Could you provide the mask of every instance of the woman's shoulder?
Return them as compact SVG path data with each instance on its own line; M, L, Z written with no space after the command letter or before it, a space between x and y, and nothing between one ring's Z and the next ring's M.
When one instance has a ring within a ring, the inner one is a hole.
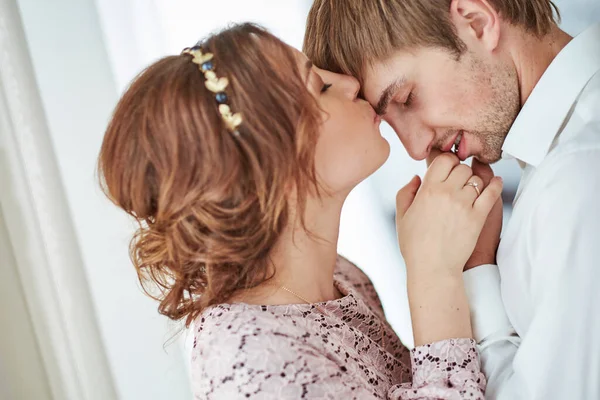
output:
M244 355L246 357L256 354L263 354L265 348L285 345L289 346L292 342L301 342L307 328L303 322L303 313L295 306L265 306L237 303L217 305L203 312L194 324L194 354L201 356L203 360L214 356L220 358Z
M357 284L371 283L369 277L355 264L343 256L338 254L335 272L336 278L352 285Z
M285 325L285 312L276 312L269 306L252 305L241 303L223 304L217 305L206 310L199 316L194 325L196 339L209 341L214 340L220 341L225 338L229 339L233 336L240 336L248 334L261 333L264 335L272 331L284 329Z

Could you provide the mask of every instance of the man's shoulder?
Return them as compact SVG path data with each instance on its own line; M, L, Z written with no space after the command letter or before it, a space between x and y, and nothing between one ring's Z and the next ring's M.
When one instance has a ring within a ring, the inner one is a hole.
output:
M580 117L586 121L600 121L600 69L590 80L582 91L575 107L575 111Z
M571 115L550 151L541 164L537 168L538 172L544 175L549 184L559 181L581 178L596 180L600 178L600 74L597 74L595 89L585 91L573 110Z
M533 215L555 218L556 213L560 213L565 216L575 217L579 210L597 207L600 190L600 124L597 129L582 132L578 138L558 149L547 157L537 169L535 178L532 186L534 197L531 197L530 208L534 209ZM598 136L592 140L585 137L592 135Z
M539 172L543 172L550 182L558 180L568 179L579 177L584 177L587 179L600 179L600 121L588 123L577 128L570 138L561 143L554 149L549 154L539 167Z
M600 71L598 71L582 91L572 108L565 122L561 132L548 155L543 164L556 163L581 164L581 162L577 162L578 155L582 153L596 153L600 152ZM589 162L593 160L583 158L582 162Z

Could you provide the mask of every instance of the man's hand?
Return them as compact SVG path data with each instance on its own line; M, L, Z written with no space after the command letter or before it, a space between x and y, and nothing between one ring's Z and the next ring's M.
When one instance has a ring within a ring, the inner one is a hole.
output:
M489 214L472 255L467 262L465 266L465 271L478 266L486 264L496 264L496 253L499 245L503 219L503 205L502 198L500 197ZM489 184L494 175L493 171L489 165L482 163L473 158L472 167L474 174L482 178L485 188Z

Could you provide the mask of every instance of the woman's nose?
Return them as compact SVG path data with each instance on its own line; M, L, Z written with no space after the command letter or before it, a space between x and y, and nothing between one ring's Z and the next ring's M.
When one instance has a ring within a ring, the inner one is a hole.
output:
M359 91L360 93L360 84L357 79L351 76L348 77L348 78L350 82L348 82L350 92L352 96L352 100L356 99L358 96Z

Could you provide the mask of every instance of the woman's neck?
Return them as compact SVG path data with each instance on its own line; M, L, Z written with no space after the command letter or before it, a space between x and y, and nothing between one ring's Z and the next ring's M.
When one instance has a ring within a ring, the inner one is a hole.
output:
M289 225L272 254L271 259L276 269L275 280L311 302L316 302L332 300L340 296L332 283L337 257L337 247L341 212L343 201L323 200L308 201L305 216L306 230L297 218L295 223Z
M270 255L270 262L275 269L275 274L273 278L248 293L236 296L236 300L249 303L273 305L278 304L292 304L301 302L305 300L311 303L329 301L339 298L340 294L335 287L333 279L337 256L337 246L342 205L345 200L327 198L327 199L311 199L307 201L304 217L306 229L302 226L300 219L291 211L290 222ZM280 289L283 286L295 293L298 297L288 291Z

